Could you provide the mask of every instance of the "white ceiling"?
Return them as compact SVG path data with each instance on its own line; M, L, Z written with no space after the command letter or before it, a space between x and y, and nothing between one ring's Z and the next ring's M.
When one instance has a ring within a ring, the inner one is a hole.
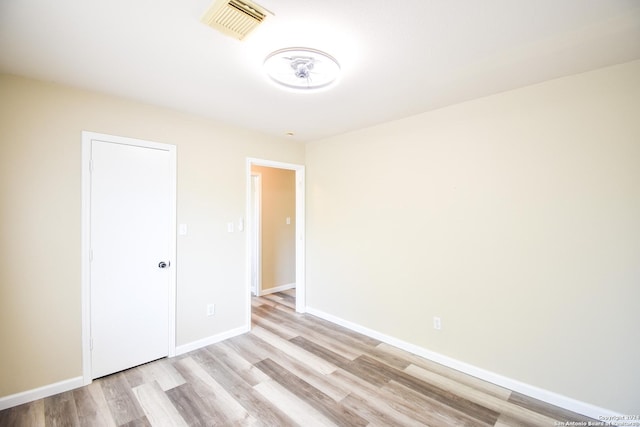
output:
M200 17L213 0L0 0L0 72L23 75L113 94L218 119L228 123L282 137L291 130L296 140L310 141L475 98L563 76L640 58L640 0L257 0L260 4L275 13L242 42L225 36L200 23ZM343 71L340 81L329 90L316 93L291 93L275 87L264 77L261 66L265 56L276 49L298 45L324 50L338 59Z

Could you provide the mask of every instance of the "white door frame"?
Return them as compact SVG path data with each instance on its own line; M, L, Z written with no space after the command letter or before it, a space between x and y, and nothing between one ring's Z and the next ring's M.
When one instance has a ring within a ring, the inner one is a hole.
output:
M262 239L261 235L262 201L262 174L257 172L251 172L252 186L252 194L250 207L252 216L247 218L251 223L248 229L248 233L251 240L250 247L251 263L250 267L252 291L255 291L255 295L260 296L262 292L262 268L261 249ZM252 285L255 279L255 289Z
M251 218L251 167L254 165L295 171L296 191L296 228L295 232L296 244L296 258L295 262L296 268L296 312L301 313L306 312L305 251L305 165L287 163L255 158L247 158L246 165L246 212L247 218ZM251 242L250 236L251 232L247 232L247 254L246 289L247 325L251 326ZM248 226L252 228L252 221L247 221Z
M171 187L166 189L170 195L171 210L170 221L169 259L171 263L169 269L169 294L168 357L175 356L176 352L176 235L176 145L174 145L85 131L82 131L82 150L81 227L81 294L82 316L82 360L83 384L88 386L92 381L91 366L91 318L90 281L91 237L90 233L91 183L91 141L96 140L107 142L168 151L170 156Z

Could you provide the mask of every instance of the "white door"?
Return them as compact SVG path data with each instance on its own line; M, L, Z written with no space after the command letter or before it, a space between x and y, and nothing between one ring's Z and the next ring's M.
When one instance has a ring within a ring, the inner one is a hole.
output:
M96 378L167 356L169 351L170 327L170 285L172 230L173 189L172 155L166 150L95 140L91 140L90 204L90 243L91 247L90 284L91 377Z

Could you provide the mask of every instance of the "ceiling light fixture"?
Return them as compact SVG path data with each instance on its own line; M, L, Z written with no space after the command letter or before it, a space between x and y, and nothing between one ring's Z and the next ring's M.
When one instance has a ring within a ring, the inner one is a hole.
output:
M285 87L302 91L313 90L324 88L335 82L340 72L340 67L336 59L328 54L318 50L309 48L294 47L282 49L273 52L267 56L264 62L264 69L269 78L275 82Z

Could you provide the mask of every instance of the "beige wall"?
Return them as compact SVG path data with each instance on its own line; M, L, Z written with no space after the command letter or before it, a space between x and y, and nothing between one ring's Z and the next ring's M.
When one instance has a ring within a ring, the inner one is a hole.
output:
M585 402L629 414L640 414L640 340L638 335L640 290L640 61L539 84L308 144L306 156L307 180L307 305L316 309L490 371ZM442 331L432 329L432 316L442 317Z
M0 347L0 398L81 375L80 243L81 239L81 131L85 130L176 144L178 160L178 222L188 224L189 235L178 236L177 323L178 346L242 326L245 321L245 233L227 233L226 224L245 216L246 156L292 163L304 163L304 145L227 126L207 119L114 97L1 74L0 80ZM206 305L209 301L216 304L216 316L206 318Z
M275 287L286 285L295 284L295 171L259 166L252 166L252 171L261 174L262 192L262 217L261 228L262 260L262 290L267 291ZM286 224L286 217L291 219L290 224Z

